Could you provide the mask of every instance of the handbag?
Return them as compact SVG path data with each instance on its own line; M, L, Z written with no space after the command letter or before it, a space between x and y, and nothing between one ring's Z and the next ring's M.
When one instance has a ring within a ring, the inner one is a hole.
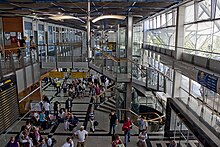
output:
M118 144L117 147L125 147L124 144Z
M140 140L137 142L137 146L140 147L142 146L142 142Z

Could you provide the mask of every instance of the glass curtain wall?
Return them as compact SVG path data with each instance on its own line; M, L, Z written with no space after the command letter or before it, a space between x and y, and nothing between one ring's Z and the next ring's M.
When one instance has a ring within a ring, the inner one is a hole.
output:
M200 1L192 3L187 5L185 11L185 22L184 27L185 31L184 48L184 52L197 55L215 59L220 60L220 19L219 21L220 15L220 0L202 0L204 1Z
M220 96L219 94L212 91L196 82L183 75L181 75L180 94L179 100L187 106L194 112L206 123L212 127L213 131L217 133L220 133L220 128L218 124L220 123L220 118L218 114L220 113Z
M27 46L26 51L26 55L29 55L30 49L29 51L30 43L30 36L33 36L32 25L32 23L30 22L26 22L25 20L24 25L24 36L28 37L27 38L26 43Z
M142 56L141 55L141 51L143 40L143 24L141 23L137 24L135 24L133 28L133 46L132 55L138 57Z
M175 42L175 36L176 30L175 26L176 14L176 9L173 10L162 14L161 14L152 18L148 19L144 22L145 27L144 25L145 31L144 29L145 36L144 40L145 44L154 46L161 47L173 50L176 48L174 48Z

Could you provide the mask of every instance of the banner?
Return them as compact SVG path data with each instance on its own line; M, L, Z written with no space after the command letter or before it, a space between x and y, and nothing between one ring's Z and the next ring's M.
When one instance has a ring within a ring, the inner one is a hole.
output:
M204 72L203 71L199 71L197 77L197 79L198 83L207 88L217 93L217 87L218 77L215 76Z
M88 73L84 72L71 72L71 78L86 78L87 77L86 74Z
M50 73L49 71L49 76L53 78L64 78L64 72L60 72L52 71Z

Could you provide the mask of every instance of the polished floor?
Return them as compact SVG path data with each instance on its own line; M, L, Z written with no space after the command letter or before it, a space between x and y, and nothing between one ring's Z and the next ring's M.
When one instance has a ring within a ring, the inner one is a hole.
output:
M86 129L89 133L89 135L86 142L87 142L87 147L111 147L111 139L112 139L111 135L108 135L108 125L109 127L108 113L103 111L95 110L95 117L98 122L99 122L99 126L96 129L95 133L89 132L89 122L88 124L85 122L86 120L87 111L90 103L90 99L92 99L88 96L86 96L80 99L74 99L72 103L73 103L72 112L78 117L80 122L78 126L72 132L64 130L64 125L65 124L61 123L57 126L53 126L49 129L48 129L43 132L40 133L45 136L49 136L49 135L56 139L57 143L53 146L56 147L60 147L65 143L65 139L69 136L72 136L73 132L75 131L82 125L86 125ZM167 147L169 144L169 139L163 137L163 132L153 132L148 134L150 142L148 143L148 147ZM56 93L56 89L51 85L49 85L45 90L44 88L43 94L49 97L52 104L53 106L53 102L58 101L61 103L61 107L65 107L65 102L67 98L63 93L59 94ZM8 130L7 134L2 134L0 137L0 141L2 144L6 144L11 136L14 136L19 133L21 126L25 124L26 120L30 118L27 116L22 119L10 128ZM134 128L131 133L132 134L131 138L131 142L126 146L128 147L136 147L137 137L137 129ZM118 124L120 125L117 128L117 133L121 134L121 139L124 140L122 129L122 124ZM198 142L194 140L190 140L189 144L188 146L192 147L196 147L198 143ZM181 140L180 144L184 147L186 146L186 142L182 141ZM74 139L75 145L76 143L76 139ZM53 110L52 106L50 110Z

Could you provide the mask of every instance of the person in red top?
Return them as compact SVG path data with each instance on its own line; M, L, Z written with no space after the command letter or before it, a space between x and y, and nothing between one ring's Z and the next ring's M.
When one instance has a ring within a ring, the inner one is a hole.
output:
M129 117L127 117L123 124L122 131L124 131L125 139L125 147L129 141L130 143L130 131L132 128L132 123Z
M119 135L117 134L115 134L115 139L112 143L112 147L118 147L118 145L122 145L123 144L121 140Z

